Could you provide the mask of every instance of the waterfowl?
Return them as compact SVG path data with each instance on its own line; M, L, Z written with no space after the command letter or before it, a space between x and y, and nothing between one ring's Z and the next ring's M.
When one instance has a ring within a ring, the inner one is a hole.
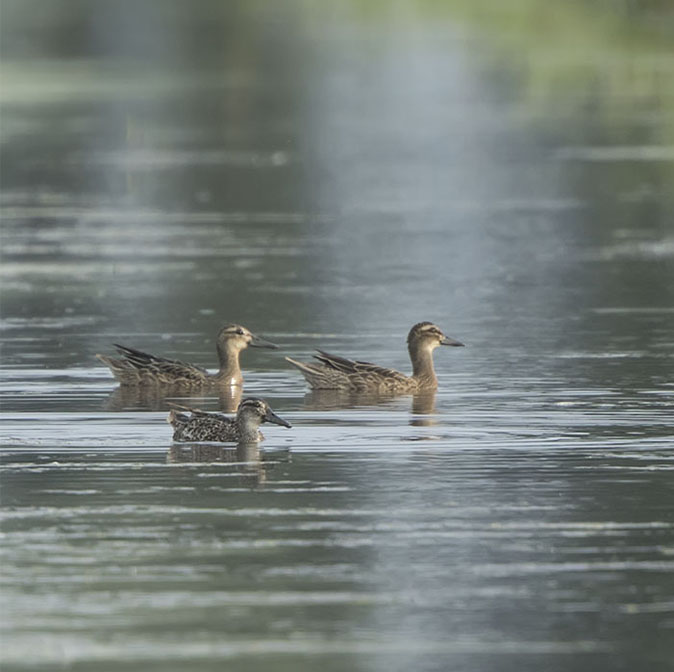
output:
M202 441L249 443L258 442L264 438L258 427L263 423L268 422L290 428L291 424L277 416L272 410L267 402L258 398L246 398L241 403L234 418L228 417L220 413L203 411L196 409L171 403L172 407L166 421L174 427L173 441L197 442Z
M440 328L430 322L420 322L412 327L407 338L408 349L414 372L409 376L394 370L366 362L352 360L337 356L318 350L319 355L313 355L318 362L302 362L286 357L286 360L298 368L313 389L335 389L358 393L409 393L421 390L431 390L437 388L438 381L433 366L433 350L440 345L451 346L463 346L463 343L444 335Z
M239 361L240 352L248 347L256 347L276 349L276 345L255 335L243 326L236 324L229 324L222 328L217 337L216 346L220 366L217 373L212 374L202 367L176 360L159 357L125 346L113 344L122 357L120 360L100 354L95 355L98 359L108 366L115 377L122 385L200 387L213 384L236 386L242 385L243 381Z

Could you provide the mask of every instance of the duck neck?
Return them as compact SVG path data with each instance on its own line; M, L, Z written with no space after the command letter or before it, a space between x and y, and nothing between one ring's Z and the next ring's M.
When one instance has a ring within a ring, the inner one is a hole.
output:
M239 350L229 346L225 343L217 343L217 350L220 366L219 371L216 375L217 381L232 385L236 385L240 386L243 382L239 361Z
M239 433L239 443L256 443L259 439L259 418L253 416L249 413L244 412L237 415L237 422Z
M409 353L413 368L413 372L412 376L418 383L420 387L429 388L436 388L438 383L433 364L432 348L420 348L410 346Z

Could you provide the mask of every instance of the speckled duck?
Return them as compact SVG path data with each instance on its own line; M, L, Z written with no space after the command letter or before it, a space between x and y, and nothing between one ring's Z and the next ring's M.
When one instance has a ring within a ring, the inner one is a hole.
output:
M241 403L234 418L229 417L217 412L208 412L176 404L170 404L172 407L166 420L174 429L173 440L181 442L221 442L254 443L265 439L258 427L263 423L268 422L290 428L291 424L277 416L272 410L267 402L258 398L246 398Z

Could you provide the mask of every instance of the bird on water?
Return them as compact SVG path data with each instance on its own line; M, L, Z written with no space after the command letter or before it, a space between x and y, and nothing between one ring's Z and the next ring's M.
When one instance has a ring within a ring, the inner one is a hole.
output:
M264 436L259 430L260 425L267 422L290 428L290 424L275 414L265 400L257 398L246 398L240 403L235 417L229 417L221 413L204 411L172 403L167 420L174 430L173 440L183 442L224 442L253 443L263 440Z
M440 328L431 322L420 322L412 327L407 338L408 350L413 369L411 377L398 371L367 362L353 360L334 355L318 350L319 355L313 355L317 362L302 362L286 357L288 361L300 370L312 389L333 389L357 393L412 393L424 390L432 390L437 388L438 383L433 364L433 352L437 346L463 346L463 343L444 335Z
M95 355L98 359L108 366L115 377L124 386L166 386L199 387L215 385L241 386L243 381L239 360L240 353L248 347L278 349L276 345L254 334L239 324L228 324L220 330L216 341L216 345L219 362L219 370L214 374L199 366L146 353L130 347L114 344L122 358L115 358L100 354Z

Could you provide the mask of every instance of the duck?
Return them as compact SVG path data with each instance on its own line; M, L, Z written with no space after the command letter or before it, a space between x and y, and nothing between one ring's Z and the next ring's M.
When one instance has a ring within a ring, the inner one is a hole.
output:
M216 344L220 367L216 373L210 373L204 368L177 360L160 357L123 345L113 344L123 358L115 358L96 353L97 358L110 368L112 373L122 386L162 386L201 387L211 385L242 386L243 380L239 360L240 353L248 347L277 349L278 346L254 334L246 328L237 324L228 324L219 331Z
M290 363L299 369L312 389L334 389L355 393L398 394L437 389L438 383L433 364L433 352L437 346L446 346L463 347L463 343L446 336L438 326L431 322L423 321L414 325L409 332L407 339L408 350L413 369L411 377L398 371L367 362L353 360L330 354L321 350L316 350L319 354L314 356L318 363L297 361L289 357L284 358Z
M169 402L170 409L167 421L174 429L173 440L179 442L220 442L257 443L265 438L259 430L259 426L263 423L268 422L290 428L291 424L274 413L268 403L264 399L250 397L243 400L238 407L236 416L232 418L217 412L209 412Z

